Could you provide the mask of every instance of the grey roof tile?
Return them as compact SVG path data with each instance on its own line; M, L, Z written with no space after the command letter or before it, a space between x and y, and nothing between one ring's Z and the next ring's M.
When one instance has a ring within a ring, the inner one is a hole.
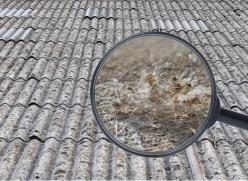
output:
M3 26L0 30L0 36L4 35L7 30L8 32L8 29L4 27Z
M243 73L244 77L248 77L248 71L247 64L246 64L243 62L238 62L238 63L234 65L238 68L239 68L239 70Z
M247 81L246 75L245 77L242 70L243 69L238 69L238 67L236 67L233 63L229 62L227 62L226 65L227 66L229 71L233 76L233 81L238 84L240 84L245 81Z
M165 21L165 25L166 25L168 31L170 31L174 29L174 27L171 21L166 19Z
M1 160L1 168L3 168L0 172L0 177L3 178L7 178L9 177L9 173L8 171L13 169L15 165L15 163L18 159L18 154L19 152L20 154L23 143L19 141L12 141L14 142L10 143L6 151L8 151L7 154L4 155ZM7 161L9 160L13 160L11 162Z
M193 9L189 12L191 12L193 17L194 17L195 20L200 20L202 18L199 14L198 11L199 10Z
M189 31L188 33L187 31L188 38L189 36L190 43L192 43L194 45L200 45L200 43L197 36L196 35L196 34L191 31Z
M140 18L146 18L144 6L142 2L140 1L138 1L137 4L137 10ZM124 11L123 12L124 14Z
M93 9L92 8L88 8L85 13L85 17L86 17L90 18L92 14Z
M115 29L118 30L122 30L123 28L123 26L124 20L119 18L119 19L116 20L116 25Z
M1 36L0 39L2 39L6 41L11 40L17 41L19 40L28 41L27 37L28 38L29 37L33 30L32 28L25 29L23 28L9 28L11 29L7 29ZM3 30L5 30L4 28Z
M94 17L98 18L99 16L100 11L99 8L94 8L92 13L92 17Z
M198 31L195 33L199 40L201 46L203 47L210 44L204 33L200 32L202 31Z
M232 150L227 142L223 140L217 144L221 146L216 147L220 149L218 151L221 156L220 159L223 165L223 166L226 170L226 174L228 174L230 179L242 179L246 178L246 176L243 170L241 169L236 156L231 150ZM238 170L235 172L233 172L233 170Z
M165 30L166 28L164 23L162 19L158 19L157 21L159 26L159 29L161 29Z
M199 20L197 21L199 25L201 30L204 32L208 31L209 30L205 23L201 20Z
M5 16L6 16L6 14L10 11L7 7L6 9L2 10L0 14L0 16L1 18Z
M176 13L172 10L168 10L168 14L171 20L173 20L177 19L177 17Z
M138 19L132 19L132 27L133 31L137 31L135 30L140 31L141 27L140 29L140 23ZM159 24L159 21L163 21L162 20L158 20L158 22ZM162 28L164 27L159 27ZM164 22L162 22L162 23L163 23Z
M190 11L186 9L184 10L183 11L185 18L189 20L194 19L194 18Z
M18 29L14 32L10 38L7 38L7 40L10 40L11 39L15 41L18 41L19 38L21 39L25 39L26 35L27 34L28 36L29 32L29 31L26 33L25 34L24 38L22 36L23 32L24 34L25 29L23 28L19 28L21 29ZM22 38L20 38L21 36Z
M3 16L12 17L18 10L14 8L10 10L8 9L6 10L8 10L6 14Z
M217 61L215 64L219 71L218 71L220 75L221 75L220 80L215 80L218 81L223 81L224 83L228 83L232 81L233 81L233 74L232 76L231 72L228 71L227 67L228 66L224 64L220 61Z
M115 21L111 18L112 19L108 19L107 22L107 29L110 30L110 29L113 30L115 29ZM125 23L125 27L126 25L128 30L128 28L132 29L131 26L131 20L127 20L123 23Z
M217 85L221 91L221 92L223 95L227 103L230 107L241 107L240 103L236 100L238 99L234 97L236 96L230 91L228 86L226 86L223 82L219 81L218 83L217 81Z
M22 58L18 58L15 62L14 64L13 62L13 66L8 70L4 76L5 77L0 77L2 78L6 78L15 79L15 78L24 65L26 60Z
M141 31L148 31L150 29L149 26L148 21L144 19L141 19L140 21L140 25Z
M0 124L4 124L3 123L5 119L4 119L7 115L11 108L11 107L6 104L2 105L0 107L0 114L1 112L0 116L1 120Z
M174 25L176 31L180 31L184 29L183 28L181 24L178 20L177 21L176 19L172 21Z
M105 178L129 178L127 179L144 178L146 179L151 178L158 178L155 176L160 176L164 179L183 178L189 178L186 171L180 170L185 167L186 158L181 155L172 156L165 159L155 158L150 158L145 161L144 158L128 155L115 147L113 148L108 142L104 140L94 143L86 140L76 146L70 139L61 143L53 139L48 139L45 144L34 140L25 144L19 140L9 144L3 141L2 140L1 145L6 146L10 154L6 154L5 158L16 158L19 154L21 159L11 159L13 160L12 164L7 163L8 168L13 168L15 172L3 172L6 177L26 179L30 177L29 174L31 174L31 178L41 179L58 178L75 178L80 179L84 178L88 179ZM221 170L216 167L219 172L207 175L211 178L226 178L222 170ZM211 148L214 153L216 149L210 146L205 149L201 152L205 159L210 157L204 151ZM32 168L28 175L27 172L31 166L35 158L37 158L33 170ZM115 158L113 162L106 162L111 155ZM21 163L25 163L23 167L18 166L14 168L15 164L20 165ZM26 157L27 153L33 151L29 158ZM210 142L204 141L208 143L202 144L203 147ZM145 166L147 161L150 167ZM64 155L68 155L68 158L65 158ZM158 171L156 173L155 171L157 167ZM72 171L72 174L66 174ZM17 147L16 151L13 147ZM65 162L61 162L61 160L65 160ZM70 149L64 149L68 147ZM162 168L162 174L160 171ZM64 170L59 172L58 170Z
M228 41L224 35L219 32L215 32L214 34L216 38L216 39L219 43L219 45L221 45L223 47L229 44Z
M115 17L117 20L121 18L122 18L122 9L118 9L120 8L116 9L115 10ZM135 14L133 10L131 10L131 15L133 18L131 19L134 19L133 15L134 17L135 15L138 16L138 11L137 13L135 9L135 13L136 12Z
M199 146L198 148L200 153L201 161L205 162L204 167L204 169L206 173L206 178L209 179L226 179L225 175L222 171L221 163L220 163L217 155L212 154L210 153L215 152L215 148L212 144L212 143L207 140L203 140L197 145ZM210 165L212 166L207 166ZM207 150L209 151L206 151Z
M199 26L198 25L194 20L190 20L189 23L190 24L192 29L194 30L192 31L196 31L195 32L200 30Z
M223 48L227 54L228 54L232 61L232 62L236 63L242 61L238 54L236 52L233 48L234 47L228 46L227 46L223 47Z
M188 37L186 33L187 32L181 31L179 33L178 31L178 36L182 38L188 42L189 42ZM198 50L200 49L198 48L197 48Z
M72 26L72 29L76 29L80 30L81 28L82 18L78 17L79 18L76 18ZM95 22L93 18L92 22ZM93 26L92 23L91 26ZM94 27L93 27L91 28L96 28Z
M161 15L161 14L158 9L154 9L153 11L154 19L156 19L157 20L162 18Z
M153 30L157 30L158 28L157 29L157 25L155 21L156 20L150 19L150 26L152 30L153 32Z
M11 57L11 55L8 56L9 53L14 46L15 43L11 41L10 41L6 43L5 43L0 52L0 57L3 58Z
M229 88L235 97L237 97L237 98L239 102L242 106L238 106L239 108L243 110L246 109L248 101L247 95L245 93L237 83L230 82L232 83L229 84Z
M189 31L193 29L191 28L189 22L188 24L188 20L187 22L184 18L181 22L182 25L185 31Z
M30 9L26 9L22 14L21 16L25 17L29 17L33 15L30 14L32 14L32 10ZM16 14L14 16L18 17ZM17 12L16 11L16 13L17 13Z
M113 8L109 8L107 12L108 12L107 15L108 13L107 17L104 18L106 18L110 19L108 18L114 18L114 9Z
M221 60L218 55L216 51L209 46L207 44L204 48L204 49L206 53L210 59L211 62L221 61Z
M216 45L215 49L217 54L218 54L219 60L224 63L229 62L229 61L232 62L232 60L226 52L221 46L217 45Z

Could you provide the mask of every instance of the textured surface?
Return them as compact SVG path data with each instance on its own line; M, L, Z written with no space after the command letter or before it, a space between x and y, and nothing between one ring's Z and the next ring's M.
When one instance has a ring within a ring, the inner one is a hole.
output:
M186 179L199 178L205 179L234 179L247 178L248 172L248 132L217 123L202 136L192 147L173 156L162 158L143 158L128 154L109 143L97 127L89 105L88 95L90 77L94 68L104 53L115 43L130 35L143 31L155 31L159 30L177 35L192 43L207 59L215 76L222 105L237 112L247 113L248 109L248 23L248 2L232 0L212 1L196 0L192 1L142 0L135 1L47 0L0 0L0 179L7 179L100 179Z

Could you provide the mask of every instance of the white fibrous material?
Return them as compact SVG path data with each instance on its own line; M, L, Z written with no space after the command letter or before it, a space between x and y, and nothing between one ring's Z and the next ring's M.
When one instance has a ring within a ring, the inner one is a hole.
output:
M111 57L105 67L103 65L96 87L96 95L97 107L103 121L111 133L120 141L136 149L142 149L146 151L158 151L170 149L190 138L200 126L207 115L211 97L211 86L205 69L201 62L191 53L185 51L173 53L173 51L168 53L158 52L158 48L154 47L154 52L143 51L136 48L136 52L142 51L136 55L133 51L133 57L126 56L124 61L121 51ZM132 56L132 50L128 46L124 51L129 51L128 55ZM142 45L145 46L144 40Z

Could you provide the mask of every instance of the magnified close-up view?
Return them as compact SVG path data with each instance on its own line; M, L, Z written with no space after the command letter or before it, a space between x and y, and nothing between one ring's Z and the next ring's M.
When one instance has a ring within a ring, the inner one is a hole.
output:
M191 138L207 117L211 100L211 87L207 71L204 66L201 60L194 51L184 44L170 37L152 35L148 35L140 37L136 37L121 44L112 50L112 51L106 58L98 73L95 87L96 101L96 107L99 115L105 126L117 140L134 149L152 152L161 151L166 151L173 148Z

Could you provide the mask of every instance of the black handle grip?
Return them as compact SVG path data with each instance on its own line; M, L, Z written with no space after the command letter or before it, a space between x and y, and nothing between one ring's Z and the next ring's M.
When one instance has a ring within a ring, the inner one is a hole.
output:
M226 124L228 124L239 128L248 130L248 116L246 115L235 112L222 108L220 108L220 113L217 119L217 120Z

